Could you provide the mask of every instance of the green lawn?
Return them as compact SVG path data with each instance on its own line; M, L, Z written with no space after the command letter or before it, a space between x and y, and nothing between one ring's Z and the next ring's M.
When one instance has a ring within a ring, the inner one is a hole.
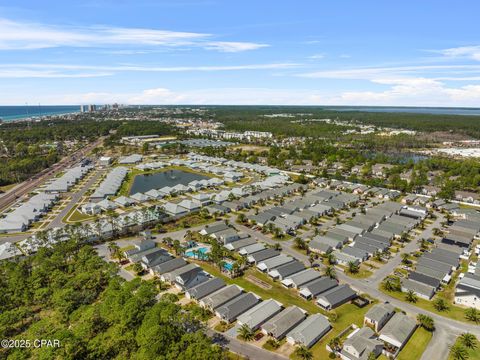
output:
M422 327L419 327L412 336L409 340L404 348L400 352L397 358L399 360L415 360L420 359L423 353L426 348L432 337L432 333L426 330Z
M480 360L480 352L478 348L479 344L477 344L477 348L475 349L466 349L468 354L468 360ZM455 344L461 344L461 343L458 337ZM449 355L449 360L454 360L453 356Z
M472 324L473 323L465 318L465 312L466 308L463 308L455 305L440 292L430 301L420 298L419 297L417 301L414 305L425 310L432 312L445 317L464 322ZM438 297L443 297L449 304L449 309L446 311L437 311L433 305L433 300ZM405 299L405 293L397 292L391 292L385 291L380 285L379 289L386 294L402 301L407 302Z
M74 206L67 214L62 220L63 222L74 223L76 222L80 222L93 219L93 216L81 213Z
M373 274L372 271L368 270L367 267L362 264L361 264L358 272L356 273L350 273L346 267L339 265L335 265L343 269L345 274L350 277L355 278L361 279L370 277Z

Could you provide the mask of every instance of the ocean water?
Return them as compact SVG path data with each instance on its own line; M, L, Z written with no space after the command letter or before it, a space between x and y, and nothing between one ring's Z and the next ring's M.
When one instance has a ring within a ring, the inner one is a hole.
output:
M361 106L333 106L324 108L328 110L343 111L351 111L374 112L404 113L428 114L451 115L480 115L480 108L473 108L431 107L387 107L381 106L377 107Z
M32 105L30 106L0 106L0 118L4 121L10 121L33 117L39 117L43 116L52 115L80 112L80 105L58 106L46 106Z

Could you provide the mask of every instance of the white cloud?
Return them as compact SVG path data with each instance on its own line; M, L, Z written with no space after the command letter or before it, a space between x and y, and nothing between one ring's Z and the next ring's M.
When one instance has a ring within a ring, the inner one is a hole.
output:
M310 59L315 60L319 60L325 58L325 54L314 54L314 55L307 57Z
M62 27L43 24L14 21L0 17L0 50L28 50L61 47L86 47L127 46L177 47L186 46L196 47L225 52L238 52L258 49L269 45L249 42L212 41L213 35L204 33L186 32L139 28L125 28L100 26L92 27Z
M33 96L1 93L0 100L3 104L23 104L26 100L30 103L55 104L95 103L154 104L164 105L170 104L227 105L333 105L410 106L467 106L476 107L480 101L480 85L472 85L457 87L449 87L438 81L422 78L400 78L379 80L383 85L389 85L387 89L379 91L349 91L329 92L317 90L301 89L243 88L211 88L188 90L174 90L163 87L159 87L136 92L96 92L61 94L54 94L42 96Z
M70 78L108 76L123 72L205 72L228 71L265 70L287 69L300 66L299 64L291 63L269 63L265 64L254 64L215 66L184 66L164 67L127 65L109 66L54 64L2 64L0 70L0 78Z
M438 52L442 54L447 57L454 58L468 58L473 60L480 61L480 46L466 46L462 47L457 47L444 49L436 52Z
M261 44L249 42L206 42L206 48L208 49L215 50L223 52L228 52L232 53L259 49L270 46L266 44Z
M432 74L434 79L447 77L445 75L452 74L450 78L454 79L456 74L465 73L480 73L480 65L414 65L410 66L380 67L365 67L345 69L338 69L318 71L300 74L297 76L308 78L344 79L355 80L371 80L393 78L393 79L407 77L425 77L425 74Z

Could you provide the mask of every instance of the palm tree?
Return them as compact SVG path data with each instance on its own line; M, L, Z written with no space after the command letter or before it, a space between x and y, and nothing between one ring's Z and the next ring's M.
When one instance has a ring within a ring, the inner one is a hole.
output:
M282 250L282 247L279 242L277 242L273 245L273 249L280 251Z
M352 274L355 274L359 272L359 267L357 263L353 261L349 261L347 265L348 269L348 272Z
M324 271L324 275L331 278L332 279L336 279L336 275L335 268L332 266L327 266Z
M409 254L407 253L402 253L401 257L402 259L402 263L406 265L410 263L409 256Z
M297 348L294 353L295 353L295 355L301 359L305 360L309 360L313 359L313 355L310 349L309 350L306 346L302 345Z
M427 315L419 314L417 317L417 321L419 322L422 327L428 331L434 331L435 328L434 321L431 317Z
M329 265L331 265L335 264L336 260L335 255L332 253L328 253L326 259L327 257L327 261Z
M477 338L472 334L467 332L460 335L460 341L464 347L471 349L475 349L477 346Z
M309 255L309 260L308 258L310 265L310 267L312 267L314 262L315 262L316 257L315 254L311 253Z
M480 315L479 311L475 308L470 308L466 310L465 311L465 318L470 321L472 321L478 323L480 320Z
M255 331L248 326L247 324L244 324L237 330L240 337L241 338L246 341L252 341L255 337Z
M181 253L182 249L181 245L179 240L174 240L173 244L173 248L175 252L175 253L177 256Z
M139 263L135 263L132 268L133 271L138 275L140 275L143 271L144 270L141 264Z
M440 312L448 310L448 306L447 302L442 298L440 297L436 299L433 304L435 309Z
M111 256L113 254L120 249L119 248L119 247L115 242L111 241L113 242L109 242L107 247Z
M467 360L468 358L468 353L466 349L463 346L456 344L451 347L451 355L454 360Z
M416 303L418 299L417 296L413 290L408 290L408 291L405 296L405 299L409 302Z
M340 349L342 345L341 341L339 337L334 337L329 341L329 345L332 350L336 350Z
M237 262L239 261L235 261L232 266L231 272L233 276L235 276L240 273L241 267L239 263Z

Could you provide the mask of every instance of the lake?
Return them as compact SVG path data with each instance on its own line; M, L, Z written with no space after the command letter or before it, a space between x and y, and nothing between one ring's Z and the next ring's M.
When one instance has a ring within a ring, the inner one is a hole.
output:
M152 189L158 189L162 188L166 186L172 187L181 184L186 185L192 181L197 180L209 179L209 177L202 175L194 173L177 170L170 170L151 174L145 174L137 175L134 180L132 186L130 190L130 194L134 194L138 192L144 193Z

